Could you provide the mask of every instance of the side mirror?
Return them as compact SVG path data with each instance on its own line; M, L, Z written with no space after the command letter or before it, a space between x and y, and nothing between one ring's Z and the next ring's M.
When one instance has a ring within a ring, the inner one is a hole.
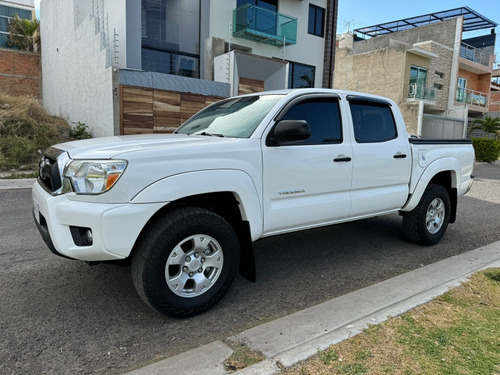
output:
M276 125L272 136L269 140L271 145L277 146L282 145L289 144L301 141L307 140L311 135L310 128L306 120L282 120Z

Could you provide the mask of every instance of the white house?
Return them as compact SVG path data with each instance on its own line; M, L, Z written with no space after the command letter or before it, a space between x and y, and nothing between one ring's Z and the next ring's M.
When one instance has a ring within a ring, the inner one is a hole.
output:
M136 133L170 131L183 120L197 110L215 99L252 91L300 87L331 87L333 81L337 0L49 0L41 0L41 20L43 92L44 105L49 112L65 117L69 122L85 122L96 136Z

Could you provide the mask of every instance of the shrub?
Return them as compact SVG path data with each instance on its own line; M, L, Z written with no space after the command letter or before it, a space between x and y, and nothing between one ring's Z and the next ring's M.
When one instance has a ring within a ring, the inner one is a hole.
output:
M71 130L70 133L70 137L78 140L92 138L92 136L89 130L87 125L85 123L77 122L78 123L73 123L74 125Z
M37 31L39 27L40 22L36 19L33 20L23 19L16 15L15 17L11 18L7 25L7 31L9 31L7 38L7 43L9 47L13 47L28 51L36 51L40 44L40 35Z
M11 135L12 136L2 137L0 141L0 151L3 155L3 160L4 168L19 168L23 166L35 163L38 159L37 148L35 141L25 137L19 137Z
M493 139L479 138L473 138L472 141L475 152L476 160L490 163L495 161L499 158L500 154L500 142Z
M36 168L39 157L37 150L43 150L52 145L69 140L70 127L64 119L47 114L40 102L34 98L28 97L21 97L11 96L4 93L0 93L0 169L8 169L24 167L27 168Z
M0 148L0 170L2 169L6 169L8 168L7 164L7 160L3 154L3 153Z

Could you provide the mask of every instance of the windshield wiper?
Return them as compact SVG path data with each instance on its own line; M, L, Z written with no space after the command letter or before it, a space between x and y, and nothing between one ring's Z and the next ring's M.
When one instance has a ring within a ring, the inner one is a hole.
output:
M214 133L204 132L206 131L199 133L198 134L198 135L211 136L224 137L224 135L222 134Z

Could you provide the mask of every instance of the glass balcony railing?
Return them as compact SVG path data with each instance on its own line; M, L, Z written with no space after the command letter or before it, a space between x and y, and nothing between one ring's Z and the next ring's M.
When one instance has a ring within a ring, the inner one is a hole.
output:
M473 47L465 43L461 43L460 50L460 57L464 58L471 61L478 63L485 66L489 67L491 55L483 50Z
M423 85L418 85L415 83L409 85L408 90L408 99L423 100L435 102L436 101L437 89L432 87L426 87Z
M457 88L456 95L456 102L475 105L483 107L487 107L488 98L488 94L481 92L463 88Z
M248 4L233 10L233 36L257 42L281 47L285 45L296 44L297 28L297 19L293 17Z

